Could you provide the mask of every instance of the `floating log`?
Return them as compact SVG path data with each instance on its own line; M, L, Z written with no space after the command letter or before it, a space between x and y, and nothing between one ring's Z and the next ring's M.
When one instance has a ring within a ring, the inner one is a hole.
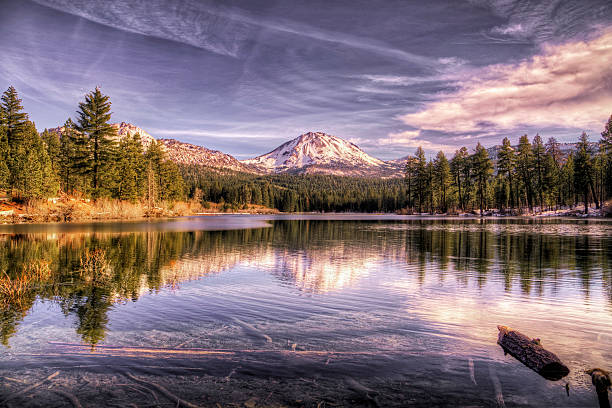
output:
M531 339L519 332L511 329L505 326L498 326L499 334L498 339L498 343L504 350L504 352L511 355L528 367L535 371L546 379L555 381L560 379L569 374L569 368L564 364L560 360L555 354L543 348L539 339Z
M592 384L595 386L598 397L600 408L610 408L610 405L608 397L608 388L612 387L612 382L609 375L607 371L600 369L597 368L589 370L585 372L590 375L592 379Z

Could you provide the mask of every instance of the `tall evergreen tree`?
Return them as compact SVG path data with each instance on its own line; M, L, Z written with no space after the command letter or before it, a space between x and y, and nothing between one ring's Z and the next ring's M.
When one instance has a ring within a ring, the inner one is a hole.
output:
M418 160L413 156L408 156L405 167L405 180L407 187L407 194L408 208L413 212L415 207L414 202L414 193L416 186L417 164Z
M120 199L135 202L144 195L146 168L144 164L144 157L141 139L139 133L132 136L127 135L120 141L119 145L118 182L118 190L116 196Z
M8 142L6 134L5 128L0 122L0 190L4 190L10 188L10 171L8 166L9 156L9 151Z
M501 149L498 153L497 167L498 171L498 175L502 178L501 182L504 187L504 192L507 188L508 193L505 196L504 203L507 208L509 206L514 208L515 204L515 195L513 187L516 169L516 156L509 140L506 136L503 140Z
M568 154L567 159L563 165L561 169L561 177L563 189L563 202L565 205L569 205L573 208L577 204L578 198L577 192L575 188L575 166L574 162L575 152Z
M604 194L605 198L612 197L612 114L607 122L603 131L601 134L600 147L603 156L604 178L604 188L605 192Z
M45 198L56 194L59 187L56 182L56 178L52 176L52 171L51 162L48 156L45 146L36 129L34 123L28 122L25 128L19 135L19 141L12 153L13 168L11 170L11 184L13 188L17 190L19 196L27 200L35 198Z
M15 147L20 141L21 137L27 126L28 118L27 114L23 111L22 100L18 98L18 94L13 86L10 86L3 94L1 98L2 112L3 110L2 120L4 127L5 125L9 149L17 148Z
M91 179L92 194L94 198L109 195L113 188L116 180L115 163L117 156L116 143L114 139L116 132L110 124L111 114L111 103L108 96L102 94L98 86L94 91L86 95L84 102L79 103L78 117L76 130L87 137L91 159L90 163L82 163L81 173L88 175Z
M473 156L472 155L473 171L473 177L477 187L476 191L480 210L480 215L483 216L483 211L487 203L487 192L489 179L493 171L493 164L486 149L479 143L478 143Z
M533 186L534 184L535 195L537 196L539 207L540 205L540 211L542 211L543 205L543 199L545 190L544 181L545 157L545 150L543 142L541 136L537 133L533 140L532 146L533 158L533 166L535 173L534 181Z
M419 146L415 153L416 164L415 162L415 187L414 192L416 200L418 203L418 212L422 214L425 203L427 196L428 175L427 168L427 162L425 156L424 150Z
M434 180L438 194L438 203L442 212L446 213L448 210L448 199L447 195L451 180L450 165L443 151L439 151L434 162Z
M147 191L147 197L149 201L153 206L158 200L166 200L173 201L181 199L184 193L184 186L183 179L176 163L166 160L164 151L161 146L161 142L152 142L149 146L145 154L145 160Z
M527 135L526 134L520 137L517 158L517 169L521 183L522 193L530 210L533 211L534 200L533 199L533 173L534 169L533 158L533 152L531 144Z
M470 181L470 163L468 151L466 147L462 147L456 151L454 156L451 161L450 165L454 183L457 189L459 206L461 210L465 211L469 195L468 185Z
M41 135L41 139L42 139L45 145L50 162L54 173L59 175L60 159L60 138L58 132L50 131L45 128Z
M70 118L64 123L60 145L61 155L62 175L61 179L64 184L65 191L75 194L89 194L91 191L91 166L92 156L90 140L87 136L77 130L77 126Z
M544 182L549 195L549 200L556 203L556 205L560 205L562 202L562 189L561 185L562 181L562 175L561 171L563 156L559 144L555 138L552 137L547 140L546 147L545 172Z
M585 214L587 214L589 209L589 193L591 193L593 200L596 204L596 208L599 208L599 203L595 191L593 179L593 167L592 150L587 135L584 131L579 138L574 163L575 168L574 173L574 185L577 193L581 195L583 199L585 209L584 210Z

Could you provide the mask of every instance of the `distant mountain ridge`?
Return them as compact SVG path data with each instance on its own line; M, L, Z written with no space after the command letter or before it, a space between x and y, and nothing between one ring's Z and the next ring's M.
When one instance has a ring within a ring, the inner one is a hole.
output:
M116 130L118 140L128 135L139 134L144 148L148 148L153 141L159 141L169 160L179 164L192 165L200 165L220 169L259 174L321 174L362 177L403 177L405 162L410 155L393 160L384 161L369 155L353 143L338 137L322 132L307 132L282 144L270 152L251 159L239 160L228 154L201 146L183 142L173 139L157 139L141 128L129 123L121 122L110 125ZM559 143L560 150L566 155L576 149L576 143ZM495 162L501 146L500 144L487 148L490 158ZM64 133L65 128L62 126L48 130L60 135ZM513 146L514 150L519 146Z
M216 150L213 150L200 146L182 142L174 139L158 139L164 146L169 159L179 164L196 165L201 165L211 167L228 169L238 171L249 172L253 171L249 167L242 163L232 156Z
M302 174L326 174L344 176L375 177L403 177L403 160L384 161L368 155L356 145L338 137L321 132L307 132L285 143L268 153L255 158L240 161L229 154L173 139L157 139L141 128L130 123L122 122L110 125L117 131L117 141L128 135L139 134L145 150L155 140L161 144L169 159L179 164L198 165L222 169L260 174L277 174L281 173ZM48 130L61 136L65 130L64 126Z

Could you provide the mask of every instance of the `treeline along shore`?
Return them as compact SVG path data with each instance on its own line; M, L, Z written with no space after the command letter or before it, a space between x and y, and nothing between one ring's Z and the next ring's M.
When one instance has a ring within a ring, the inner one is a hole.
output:
M413 214L534 214L548 210L558 210L588 212L591 205L605 215L606 202L612 194L612 118L606 123L599 142L591 142L585 132L580 136L575 149L568 152L552 137L545 144L538 134L531 141L527 135L521 137L516 147L505 137L495 158L479 143L471 153L466 147L460 148L449 161L442 151L429 161L421 148L406 159L405 178L356 177L315 174L257 174L199 165L177 164L169 160L161 142L143 143L138 133L119 136L111 124L111 101L98 88L87 94L77 107L75 119L68 118L59 131L46 129L39 133L23 107L17 91L11 86L2 94L0 106L0 216L6 221L66 221L179 215L212 212L375 212Z
M564 153L559 142L553 136L545 143L538 133L531 141L527 135L521 136L517 145L513 146L508 138L504 138L494 161L485 147L478 143L472 154L466 147L459 148L449 161L441 150L434 159L427 161L423 150L419 147L414 155L407 158L405 176L408 189L406 211L422 213L475 212L482 214L492 209L495 214L533 214L562 209L568 214L580 206L584 214L589 213L589 206L594 205L599 214L612 215L612 208L606 202L612 195L612 115L606 124L599 141L592 143L585 131L580 135L574 149Z

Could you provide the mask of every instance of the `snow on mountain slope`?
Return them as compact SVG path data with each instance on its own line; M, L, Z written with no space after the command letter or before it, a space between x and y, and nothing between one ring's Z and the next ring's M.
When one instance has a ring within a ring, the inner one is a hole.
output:
M391 176L395 171L395 166L373 157L364 152L356 145L340 138L321 132L309 132L281 145L272 151L256 158L241 161L245 164L265 173L316 173L359 176Z

